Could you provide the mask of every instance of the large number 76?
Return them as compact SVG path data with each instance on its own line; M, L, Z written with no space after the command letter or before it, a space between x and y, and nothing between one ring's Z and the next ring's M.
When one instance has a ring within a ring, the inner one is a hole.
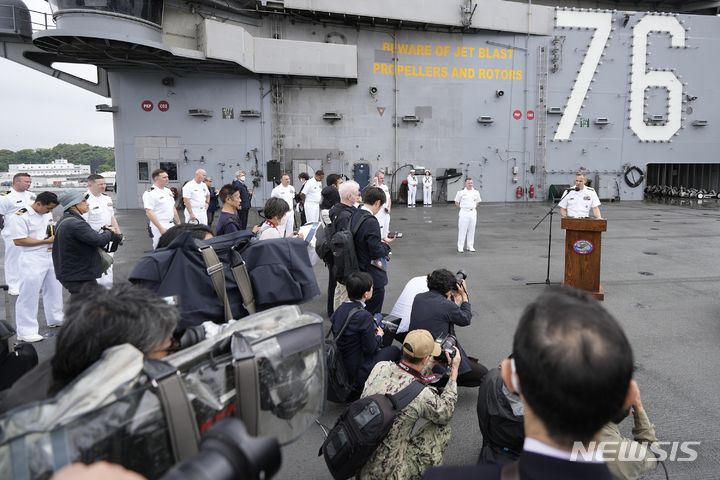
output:
M670 33L672 47L685 47L685 30L674 16L648 15L638 22L633 29L629 125L641 141L668 141L679 129L681 125L683 86L673 72L649 69L647 65L647 41L650 31ZM594 29L594 33L588 50L574 84L568 101L554 137L555 140L568 140L571 134L611 31L612 14L605 12L587 12L564 10L557 10L556 25L560 27L577 27ZM647 122L645 115L645 91L652 86L666 89L668 94L667 117L663 122Z

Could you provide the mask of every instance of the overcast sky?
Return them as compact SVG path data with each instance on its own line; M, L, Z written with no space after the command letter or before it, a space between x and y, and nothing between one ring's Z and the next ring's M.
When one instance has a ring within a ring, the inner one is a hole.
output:
M48 148L60 143L86 143L94 145L113 146L112 113L95 113L95 105L103 103L111 104L110 99L103 97L16 63L0 57L0 149L18 150L28 148ZM49 7L44 0L23 0L30 10L49 12Z

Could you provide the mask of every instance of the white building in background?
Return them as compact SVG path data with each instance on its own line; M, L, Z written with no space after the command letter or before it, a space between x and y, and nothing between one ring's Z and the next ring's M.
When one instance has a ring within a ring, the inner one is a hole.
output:
M90 173L90 165L79 165L68 162L66 159L57 159L48 164L10 164L8 167L8 172L0 174L0 183L4 186L10 186L14 175L22 172L30 174L32 178L33 187L37 188L52 187L76 187L83 186L86 181L87 177Z
M62 159L53 160L50 164L10 164L8 170L11 176L24 171L34 177L38 176L43 177L53 177L86 176L90 174L90 165L78 165L68 162L68 160Z

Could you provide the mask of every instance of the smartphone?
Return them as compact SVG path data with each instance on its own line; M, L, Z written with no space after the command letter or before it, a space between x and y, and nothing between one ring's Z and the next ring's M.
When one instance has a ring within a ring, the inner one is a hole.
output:
M389 232L387 236L389 238L401 238L403 237L403 233L401 232Z

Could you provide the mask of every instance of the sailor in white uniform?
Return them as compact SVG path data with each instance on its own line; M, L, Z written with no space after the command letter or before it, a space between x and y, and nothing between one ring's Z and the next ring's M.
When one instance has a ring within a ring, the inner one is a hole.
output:
M113 227L116 233L122 233L114 214L114 207L112 199L104 193L106 189L106 183L104 177L98 174L91 174L88 178L88 197L87 201L89 206L88 214L82 215L94 230L100 232L103 226ZM107 288L111 288L113 283L113 266L111 265L108 269L101 277L97 279L97 283ZM114 257L114 252L108 254Z
M290 178L288 174L283 174L281 177L281 183L274 188L271 193L271 197L280 198L286 202L290 209L286 214L287 219L284 225L280 225L281 234L285 237L289 238L293 236L294 230L294 206L293 204L295 196L295 190L293 186L289 184Z
M158 169L152 172L153 186L143 194L143 206L149 221L150 228L152 235L152 241L153 249L156 248L160 237L165 231L174 225L180 224L179 216L175 207L175 200L171 190L166 187L169 181L169 176L166 170Z
M416 197L418 182L418 180L415 174L415 170L411 169L409 174L407 178L408 188L408 207L412 208L416 207Z
M597 195L593 188L586 186L587 181L585 175L581 172L576 175L575 182L575 189L568 191L563 197L558 204L560 208L560 214L562 218L570 217L571 218L588 218L592 209L593 216L598 219L602 218L599 208L601 204Z
M308 179L301 191L304 195L304 208L306 220L307 223L312 223L320 221L320 212L321 192L323 187L322 182L324 178L324 172L321 170L316 170L314 176L315 177Z
M432 195L433 179L430 171L426 169L423 182L424 206L432 206Z
M28 342L36 342L45 339L40 334L37 318L39 297L42 290L42 295L45 317L48 327L59 327L64 320L63 311L62 286L56 278L52 258L52 246L54 234L51 211L58 205L58 198L53 192L41 192L29 208L22 208L6 219L7 238L15 243L20 251L18 267L22 272L19 296L16 303L17 340Z
M381 238L385 238L390 231L389 227L390 223L391 205L391 197L390 192L385 182L385 174L382 172L378 172L375 177L376 179L376 186L384 191L386 198L386 203L383 205L375 216L377 219L381 229Z
M459 253L463 253L465 244L467 241L467 250L471 252L475 252L474 243L477 214L476 210L477 204L481 202L481 198L479 192L473 188L473 181L470 177L465 179L465 187L456 194L455 199L455 205L459 207L458 234L457 248Z
M185 207L185 211L184 215L186 223L198 223L206 226L208 220L207 211L210 200L210 193L208 188L204 181L206 177L206 171L203 169L198 169L195 173L194 178L186 183L182 188L182 196Z
M30 175L26 173L18 173L14 175L11 189L7 193L0 196L0 214L7 218L22 208L29 208L31 204L35 201L35 194L28 190L32 185L32 181ZM3 228L2 235L5 245L4 266L5 282L8 286L8 294L13 295L19 295L20 271L18 267L18 262L21 250L8 238L6 230Z

